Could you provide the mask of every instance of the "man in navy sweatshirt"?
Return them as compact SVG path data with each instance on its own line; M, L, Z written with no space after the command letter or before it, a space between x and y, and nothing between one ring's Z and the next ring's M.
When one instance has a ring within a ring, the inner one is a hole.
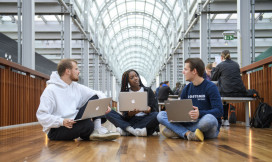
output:
M175 123L171 123L168 121L167 112L162 111L158 114L157 118L160 123L167 127L161 133L168 138L177 137L193 141L204 141L204 139L215 138L218 136L220 130L221 122L221 118L223 114L223 108L220 95L218 89L215 84L203 78L205 67L203 61L199 58L188 58L185 62L185 66L183 71L186 81L191 81L183 90L181 95L181 99L192 99L193 105L192 109L188 115L193 119L197 119L197 122Z

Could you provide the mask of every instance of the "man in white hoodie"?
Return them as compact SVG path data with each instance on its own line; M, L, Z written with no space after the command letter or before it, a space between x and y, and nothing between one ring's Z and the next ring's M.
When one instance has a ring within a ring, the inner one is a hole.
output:
M51 76L49 81L47 81L47 86L41 96L40 100L40 104L36 114L39 122L43 127L43 131L47 133L49 140L72 140L79 137L84 140L113 140L119 137L121 135L119 133L115 133L108 131L105 127L101 126L101 119L99 118L95 119L94 122L90 119L75 122L74 120L78 113L80 109L85 107L88 100L100 98L105 98L106 96L101 92L93 90L83 85L77 83L79 75L79 70L76 61L71 59L64 59L59 62L57 69L57 72L52 72ZM109 107L108 111L109 113L110 109Z

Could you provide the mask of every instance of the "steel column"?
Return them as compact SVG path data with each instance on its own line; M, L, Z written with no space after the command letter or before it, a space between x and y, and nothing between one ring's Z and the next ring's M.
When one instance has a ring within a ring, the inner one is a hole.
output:
M114 84L113 80L113 76L111 72L110 73L110 87L111 93L110 93L113 100L114 98L114 93L116 90L115 88L114 90L114 85L112 84Z
M104 94L105 93L106 87L106 66L103 62L101 65L102 70L101 68L102 77L101 80L102 78L102 83L101 90Z
M18 28L18 39L17 43L18 49L18 53L17 51L18 55L17 53L18 58L17 62L18 64L22 64L22 60L21 47L21 34L22 30L21 27L22 29L21 24L22 26L21 21L21 7L22 5L21 0L17 0L18 14L17 12L18 22L17 20Z
M207 13L202 13L200 17L200 58L201 58L205 65L207 65L208 61L208 56L207 58L208 52L208 44L207 40L208 36L207 29Z
M99 58L98 54L94 54L94 88L95 90L99 90Z
M71 39L72 41L72 28L71 23L72 25L71 19L72 19L70 15L70 12L69 14L65 14L64 17L64 57L67 58L71 58L72 50Z
M35 1L33 0L24 0L22 3L22 16L23 14L22 21L23 21L22 26L22 35L23 39L22 48L22 65L31 69L35 70L35 44L34 46L35 40L35 29L34 25L35 21L34 22L35 10Z
M250 64L250 21L250 0L237 0L237 38L238 60L238 64L241 66L239 67L243 67Z
M173 61L173 74L172 72L173 78L173 83L172 84L174 88L175 86L175 85L178 79L177 80L178 74L177 75L178 67L178 63L177 65L178 60L177 62L178 56L179 55L174 53L173 56L172 60L173 59L172 63Z
M84 41L84 45L83 54L84 54L83 59L84 57L83 62L83 83L84 85L89 87L89 41L85 39Z
M164 80L168 80L171 84L171 79L170 75L171 69L171 62L169 61L166 66L166 79Z

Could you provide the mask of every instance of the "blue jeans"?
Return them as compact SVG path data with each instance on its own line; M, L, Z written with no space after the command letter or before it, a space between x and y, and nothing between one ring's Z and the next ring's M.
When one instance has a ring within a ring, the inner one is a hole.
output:
M147 130L147 135L151 135L155 132L154 131L158 129L159 121L158 123L157 116L158 112L152 112L144 116L134 116L130 118L127 118L125 117L113 110L112 110L107 114L105 115L107 119L117 127L119 127L123 130L126 131L126 128L129 126L133 127L134 129L137 128L144 128L144 126Z
M218 136L219 132L218 126L218 122L217 120L213 115L209 114L204 115L203 117L196 122L178 123L170 123L168 120L167 112L165 111L161 111L157 116L158 121L163 125L174 132L182 138L186 139L185 137L185 133L188 131L194 132L197 129L201 130L203 132L205 140L206 139L211 138L215 138Z

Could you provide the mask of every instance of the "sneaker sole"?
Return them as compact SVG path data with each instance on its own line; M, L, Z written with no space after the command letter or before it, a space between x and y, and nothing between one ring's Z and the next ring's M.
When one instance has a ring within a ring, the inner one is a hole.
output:
M90 137L90 140L95 141L111 141L116 139L120 137L120 135L118 134L114 135L102 136L96 136Z
M204 141L204 136L202 132L198 129L196 129L195 134L198 139L202 142Z

